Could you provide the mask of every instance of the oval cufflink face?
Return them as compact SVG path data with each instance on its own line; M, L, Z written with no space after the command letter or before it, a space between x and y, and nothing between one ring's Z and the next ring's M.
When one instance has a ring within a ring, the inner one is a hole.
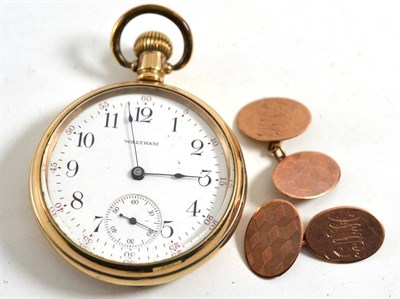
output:
M319 257L327 261L335 263L348 263L360 261L369 257L378 251L384 240L384 229L381 223L372 215L367 211L354 207L335 207L321 212L312 218L305 232L305 240L310 250Z
M303 133L311 122L311 114L307 107L296 101L285 98L266 98L252 102L242 108L239 112L237 118L237 124L240 131L244 134L253 139L264 142L281 141L295 137Z
M289 197L299 199L309 199L319 197L331 191L336 185L340 178L340 169L338 164L330 157L322 153L316 152L300 152L286 157L278 164L273 173L273 182L277 189Z
M293 264L297 258L302 246L303 234L303 228L301 220L297 210L295 206L287 201L279 199L274 199L261 206L255 213L250 220L246 231L245 240L245 253L247 261L252 271L262 277L269 278L279 276L287 271Z

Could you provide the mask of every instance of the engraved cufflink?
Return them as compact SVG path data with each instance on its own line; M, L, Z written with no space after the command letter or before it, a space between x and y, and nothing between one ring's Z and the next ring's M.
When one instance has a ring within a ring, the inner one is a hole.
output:
M248 264L253 272L262 277L271 278L279 276L286 272L294 263L298 256L302 247L305 246L317 256L326 261L334 263L350 263L360 261L369 257L379 250L384 240L384 229L381 223L370 213L357 207L337 207L325 210L312 217L304 233L301 218L295 206L286 200L274 199L261 206L254 214L249 222L245 236L245 253Z

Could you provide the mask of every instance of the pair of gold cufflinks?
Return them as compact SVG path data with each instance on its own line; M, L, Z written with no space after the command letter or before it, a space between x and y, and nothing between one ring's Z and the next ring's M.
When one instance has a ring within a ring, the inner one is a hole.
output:
M382 225L375 217L365 210L354 207L338 207L325 210L313 217L305 231L298 211L294 205L288 201L281 199L273 199L260 206L250 219L245 236L245 250L246 258L251 269L257 274L263 277L270 278L278 276L284 273L292 266L300 252L301 248L305 245L317 256L327 261L337 263L348 263L360 261L374 254L382 245L384 238L384 230ZM278 164L273 173L272 179L276 188L284 194L294 199L310 199L319 197L331 191L339 181L340 175L340 169L336 161L323 153L306 151L287 156L281 145L282 141L298 136L305 131L311 121L311 113L302 103L286 98L267 98L250 103L241 109L237 117L238 128L242 133L255 140L268 143L268 151L278 160Z

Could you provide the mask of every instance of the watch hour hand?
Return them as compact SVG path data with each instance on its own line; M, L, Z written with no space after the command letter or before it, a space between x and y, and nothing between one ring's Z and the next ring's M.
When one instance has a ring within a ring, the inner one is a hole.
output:
M202 177L199 176L187 175L179 173L172 174L162 173L147 173L146 171L145 175L162 176L168 176L176 178L197 178L197 179Z

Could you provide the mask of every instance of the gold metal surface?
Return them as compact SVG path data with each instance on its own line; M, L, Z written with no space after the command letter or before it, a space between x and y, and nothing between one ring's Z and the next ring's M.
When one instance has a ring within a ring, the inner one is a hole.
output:
M252 271L262 277L271 278L282 275L291 267L297 258L301 249L303 237L303 227L301 219L295 206L289 202L281 199L273 199L259 207L250 220L247 227L245 237L245 253L247 261Z
M268 146L268 151L275 157L278 162L281 162L286 156L286 154L280 142L270 142Z
M328 209L321 212L314 216L310 221L305 233L305 238L308 248L317 256L326 261L334 263L348 263L357 262L367 258L376 253L382 245L384 240L385 234L383 226L378 219L367 211L356 207L343 206Z
M310 123L311 121L311 114L307 107L297 101L286 98L265 98L250 103L243 107L239 112L237 118L237 124L240 131L244 134L251 138L259 141L268 142L283 141L297 136L304 132Z
M192 271L207 261L229 240L240 220L245 201L247 183L243 157L238 142L230 129L218 115L206 104L192 95L177 88L156 83L122 83L103 87L80 98L63 110L50 125L41 140L31 166L30 181L30 190L33 207L41 228L50 243L60 255L72 265L90 276L110 283L134 286L145 286L165 283L178 278ZM91 99L96 97L96 101L101 101L100 95L115 92L123 92L131 88L145 88L143 87L177 94L177 100L200 115L216 133L219 139L226 142L221 142L226 155L232 154L232 165L227 166L234 171L233 189L229 204L217 227L200 243L192 249L177 256L164 261L138 265L119 263L100 258L83 249L69 239L59 228L51 216L46 206L42 186L41 170L47 167L41 163L50 156L61 131L60 126L72 119L83 110L94 103Z
M167 36L160 32L154 31L150 31L142 34L138 37L134 45L134 52L137 57L143 52L148 51L157 51L163 53L168 60L172 53L173 47L172 49L172 44L170 40Z
M134 46L134 51L139 60L134 65L134 71L138 72L137 81L150 81L163 83L165 74L171 72L171 67L167 62L172 53L172 45L168 37L160 32L150 31L151 32L146 32L140 35L137 39Z
M140 54L139 59L137 65L137 74L138 72L137 81L150 81L162 83L164 82L164 76L166 72L164 70L169 68L166 68L167 63L166 62L166 58L164 54L158 51L145 51Z
M292 266L301 250L302 246L306 246L313 254L326 261L333 263L351 263L360 261L369 257L377 252L384 242L385 232L382 223L367 211L357 207L344 206L327 209L314 216L310 221L303 236L303 225L299 214L295 206L289 202L281 199L273 199L259 207L250 220L245 235L245 249L246 259L251 270L261 277L272 278L283 274Z
M322 153L306 151L293 154L288 156L279 163L275 169L272 176L273 182L277 189L287 196L298 199L310 199L322 196L334 189L340 178L340 167L332 158Z
M122 15L116 23L112 31L111 40L110 45L114 56L121 65L128 68L134 69L137 63L128 61L124 56L121 50L120 41L123 30L128 23L139 15L146 14L157 14L165 17L172 21L179 29L182 35L184 42L184 48L181 59L174 65L170 66L171 70L178 70L184 67L190 59L193 47L193 41L191 31L185 20L177 13L165 7L157 5L144 5L133 8Z

